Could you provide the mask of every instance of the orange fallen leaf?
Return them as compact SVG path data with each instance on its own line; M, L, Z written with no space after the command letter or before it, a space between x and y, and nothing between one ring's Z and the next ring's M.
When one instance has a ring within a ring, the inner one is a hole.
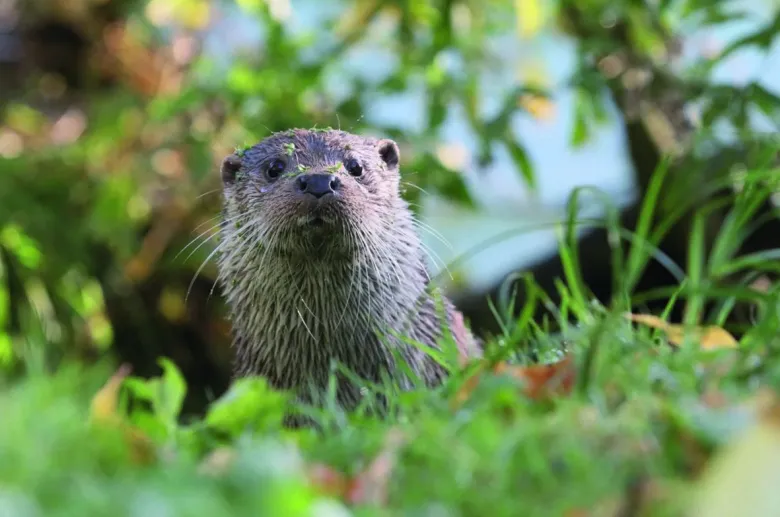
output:
M722 328L717 326L695 327L686 327L682 325L670 324L661 319L652 315L636 314L626 313L626 318L634 322L664 331L669 342L676 346L681 346L686 336L686 332L694 334L702 349L736 348L738 346L738 342L729 332Z
M93 397L90 408L90 420L99 425L115 426L120 428L130 449L131 457L134 462L142 464L147 464L153 461L156 457L152 441L138 429L128 424L117 412L119 390L123 381L130 373L131 369L129 365L123 364L109 379L104 385Z
M548 364L539 364L528 366L511 366L507 365L496 371L500 373L505 372L516 378L526 381L525 394L532 399L537 399L556 394L560 395L570 393L575 384L576 370L572 357L568 354L560 361Z
M500 362L493 366L492 373L497 374L504 374L523 381L524 385L523 391L526 396L532 399L540 399L555 395L564 395L570 393L574 386L576 378L576 367L571 356L567 355L562 360L548 364L538 364L527 366L514 365L504 362ZM481 376L485 374L488 365L485 361L480 366L477 372L464 382L455 399L456 406L462 404L470 395L479 383Z

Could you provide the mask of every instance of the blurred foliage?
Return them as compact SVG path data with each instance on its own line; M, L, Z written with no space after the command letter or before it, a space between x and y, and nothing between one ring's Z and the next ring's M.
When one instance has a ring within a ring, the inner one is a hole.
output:
M494 359L479 360L449 376L440 387L399 393L380 386L365 386L390 396L394 410L385 418L375 418L370 411L340 412L331 393L325 407L309 412L321 429L287 430L280 425L292 399L269 388L262 378L240 378L198 418L180 418L181 404L189 387L173 363L162 361L162 374L148 379L131 376L124 366L110 378L108 368L68 364L51 375L33 375L0 391L0 406L6 419L0 430L0 512L17 517L91 515L325 515L592 516L775 515L780 403L776 390L780 382L777 326L780 285L753 295L757 302L756 324L740 342L719 350L696 338L686 345L645 325L634 326L624 315L588 302L568 282L561 286L566 298L554 317L561 317L562 335L555 337L528 321L508 322L507 333L492 351L513 350L528 340L546 357L559 352L565 340L569 381L563 389L530 396L529 386L555 386L556 378L535 379L528 368L487 369ZM566 325L566 310L584 315L576 325Z
M393 137L400 143L406 179L415 185L404 193L415 203L423 190L476 209L459 167L441 144L441 129L453 110L462 110L479 144L478 164L486 167L499 147L507 149L520 176L533 187L534 166L510 125L517 116L543 117L552 107L545 87L518 69L516 86L487 110L485 74L516 66L497 57L496 48L518 44L551 26L578 39L578 67L567 86L578 92L571 144L585 144L594 126L607 121L605 92L621 90L623 98L612 98L642 111L649 96L672 90L701 109L699 141L712 147L714 122L725 121L744 132L748 120L761 113L777 125L780 99L756 81L732 87L710 83L710 70L738 49L750 45L767 50L773 40L780 15L712 57L703 56L685 67L679 65L680 37L691 27L709 27L741 16L738 2L691 0L561 1L553 4L529 0L351 0L337 1L239 0L235 2L144 0L104 3L85 1L16 2L20 32L51 19L71 28L80 47L80 62L39 59L39 67L19 67L13 86L0 91L0 369L50 369L64 358L94 359L112 351L147 374L157 369L157 356L169 355L189 379L227 371L229 329L223 320L218 292L212 294L215 269L209 258L220 200L217 162L236 147L290 127L330 126ZM423 126L414 130L379 123L369 116L373 102L409 90L424 91ZM388 71L376 77L345 66L348 57L366 49L376 52ZM674 120L654 117L660 150L673 153L679 139L663 140ZM298 31L295 11L316 8L324 25ZM250 44L231 47L245 36Z

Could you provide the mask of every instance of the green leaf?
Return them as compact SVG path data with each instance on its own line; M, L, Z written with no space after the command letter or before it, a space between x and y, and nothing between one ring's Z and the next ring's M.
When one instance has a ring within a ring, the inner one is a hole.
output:
M505 135L504 142L515 164L525 181L531 189L535 190L537 186L532 164L524 148L511 137L511 135Z
M735 52L745 47L752 46L756 46L762 50L767 51L774 41L775 37L780 31L780 12L778 12L773 20L766 24L758 30L734 41L723 49L721 53L714 59L710 61L710 69Z
M165 358L160 358L159 363L163 370L163 374L159 381L155 405L155 412L165 417L168 422L175 423L180 413L187 390L185 381L179 370L174 363Z
M575 148L581 147L587 140L589 133L585 117L584 109L580 102L575 107L574 119L573 126L570 138L570 145Z
M780 97L771 92L757 83L753 82L747 89L748 98L768 117L774 119L777 115L780 108Z
M0 333L0 370L11 365L14 358L14 354L13 350L12 343L10 336L4 333Z
M205 423L211 428L236 436L248 429L261 430L279 426L285 414L287 399L287 395L273 390L264 378L258 377L249 377L236 380L225 394L211 405L205 418Z
M148 380L134 377L125 379L125 385L133 396L151 404L153 414L145 416L143 411L136 412L133 419L148 419L159 420L169 433L173 433L178 425L178 418L180 414L187 389L185 380L176 366L169 360L165 358L160 358L159 363L163 370L162 376Z
M262 0L236 0L237 5L244 11L251 14L256 13L262 12L265 2Z
M445 120L447 113L447 106L446 97L442 93L440 89L437 89L431 92L428 107L428 125L431 130L435 130L439 128Z
M136 377L129 377L124 380L123 385L130 393L134 398L152 403L155 397L155 390L153 384L154 380L144 379Z
M21 264L30 269L37 269L41 264L43 257L39 245L31 238L22 231L22 229L15 225L8 225L0 229L0 244L14 254Z
M132 425L142 431L144 435L149 437L156 442L163 442L171 435L167 424L158 415L147 412L137 411L132 414L131 419Z

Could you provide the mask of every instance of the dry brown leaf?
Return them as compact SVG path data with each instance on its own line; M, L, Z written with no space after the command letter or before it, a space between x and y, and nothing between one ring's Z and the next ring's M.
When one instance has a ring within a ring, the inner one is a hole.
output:
M576 369L572 356L568 355L559 361L549 364L541 364L522 367L514 366L507 366L505 371L514 377L526 381L525 394L532 399L536 399L554 395L561 395L570 393L574 386L576 375Z
M739 342L726 330L716 326L696 327L691 327L687 328L682 325L670 324L655 316L651 315L627 313L625 316L631 321L664 331L670 343L676 346L681 346L686 336L686 332L694 334L700 345L704 349L736 348Z
M121 429L131 454L132 461L141 464L148 464L156 458L154 447L150 439L138 429L128 424L117 412L119 390L123 381L130 373L131 369L129 365L123 364L93 397L90 408L90 419L99 425L115 426Z
M527 366L512 365L505 362L497 363L492 369L492 373L508 375L524 382L523 393L531 399L540 399L555 395L564 395L570 393L574 386L576 378L576 366L571 356L567 355L560 361L548 364L538 364ZM476 373L466 380L454 399L457 407L465 402L476 387L488 367L487 363L483 362Z

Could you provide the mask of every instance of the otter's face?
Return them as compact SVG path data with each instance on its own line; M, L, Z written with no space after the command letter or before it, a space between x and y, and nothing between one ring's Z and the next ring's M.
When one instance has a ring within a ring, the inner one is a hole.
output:
M289 253L310 254L329 250L353 251L377 238L381 228L392 224L399 199L398 148L394 141L371 139L340 131L295 130L276 134L241 153L237 152L223 160L222 175L225 197L225 212L224 231L232 231L250 245Z

